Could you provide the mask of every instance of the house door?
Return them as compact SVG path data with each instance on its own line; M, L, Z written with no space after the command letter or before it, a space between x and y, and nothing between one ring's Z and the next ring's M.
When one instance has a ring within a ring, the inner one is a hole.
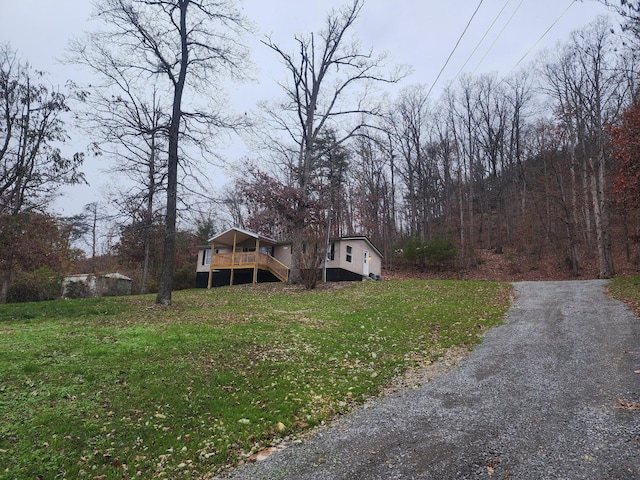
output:
M369 265L369 253L366 249L364 252L363 267L363 276L368 277L370 272Z

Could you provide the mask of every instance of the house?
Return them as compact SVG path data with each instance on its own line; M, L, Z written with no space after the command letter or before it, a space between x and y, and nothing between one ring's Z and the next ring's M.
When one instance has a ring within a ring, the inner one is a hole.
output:
M256 233L237 228L232 228L208 240L210 245L200 247L196 272L197 286L201 288L247 283L258 283L276 281L288 282L289 271L291 264L291 242L279 242ZM326 267L326 281L357 281L366 278L380 278L383 257L379 250L364 236L349 236L330 240L327 250Z

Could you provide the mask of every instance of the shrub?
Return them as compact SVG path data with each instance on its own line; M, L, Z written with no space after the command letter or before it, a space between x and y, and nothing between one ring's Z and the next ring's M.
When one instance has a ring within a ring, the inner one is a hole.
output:
M180 290L191 289L196 287L196 274L192 266L186 266L181 268L174 271L173 278L173 290Z
M408 239L403 248L403 252L402 254L405 259L413 263L417 263L424 261L421 255L423 242L419 238L415 237L412 237Z
M83 298L87 298L91 296L91 292L86 282L82 281L73 281L68 283L67 283L64 294L66 298L74 299Z
M405 244L403 250L403 257L414 264L418 263L427 266L433 266L446 264L455 262L457 254L457 249L453 240L449 238L435 237L429 240L423 241L415 237L411 237Z
M456 259L457 249L453 241L449 238L436 237L423 243L423 254L425 259L428 264L433 264L445 262L450 262Z
M43 267L33 272L22 272L18 273L10 285L7 297L7 302L14 303L50 300L60 298L62 287L61 277L56 275L47 267Z

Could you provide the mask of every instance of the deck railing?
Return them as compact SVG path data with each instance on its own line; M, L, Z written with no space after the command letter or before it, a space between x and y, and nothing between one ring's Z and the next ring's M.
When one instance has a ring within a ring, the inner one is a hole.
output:
M256 252L237 252L235 253L228 253L212 255L211 262L211 268L227 269L232 268L251 268L255 266L256 262ZM269 270L282 281L288 281L289 268L270 255L258 253L258 268Z

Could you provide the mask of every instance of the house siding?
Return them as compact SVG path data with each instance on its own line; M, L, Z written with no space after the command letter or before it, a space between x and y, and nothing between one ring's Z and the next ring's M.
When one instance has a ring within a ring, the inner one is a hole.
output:
M274 247L274 258L290 268L292 261L291 244L285 244L283 245L279 245Z
M362 276L364 272L364 252L368 251L371 258L369 265L369 274L381 275L381 259L376 250L363 239L342 239L335 241L335 255L334 260L328 261L327 267L345 270ZM347 261L347 246L352 246L352 262Z
M204 272L208 273L209 269L209 264L203 264L204 257L207 250L212 250L209 248L201 248L198 252L197 266L196 271L197 274L203 272Z

